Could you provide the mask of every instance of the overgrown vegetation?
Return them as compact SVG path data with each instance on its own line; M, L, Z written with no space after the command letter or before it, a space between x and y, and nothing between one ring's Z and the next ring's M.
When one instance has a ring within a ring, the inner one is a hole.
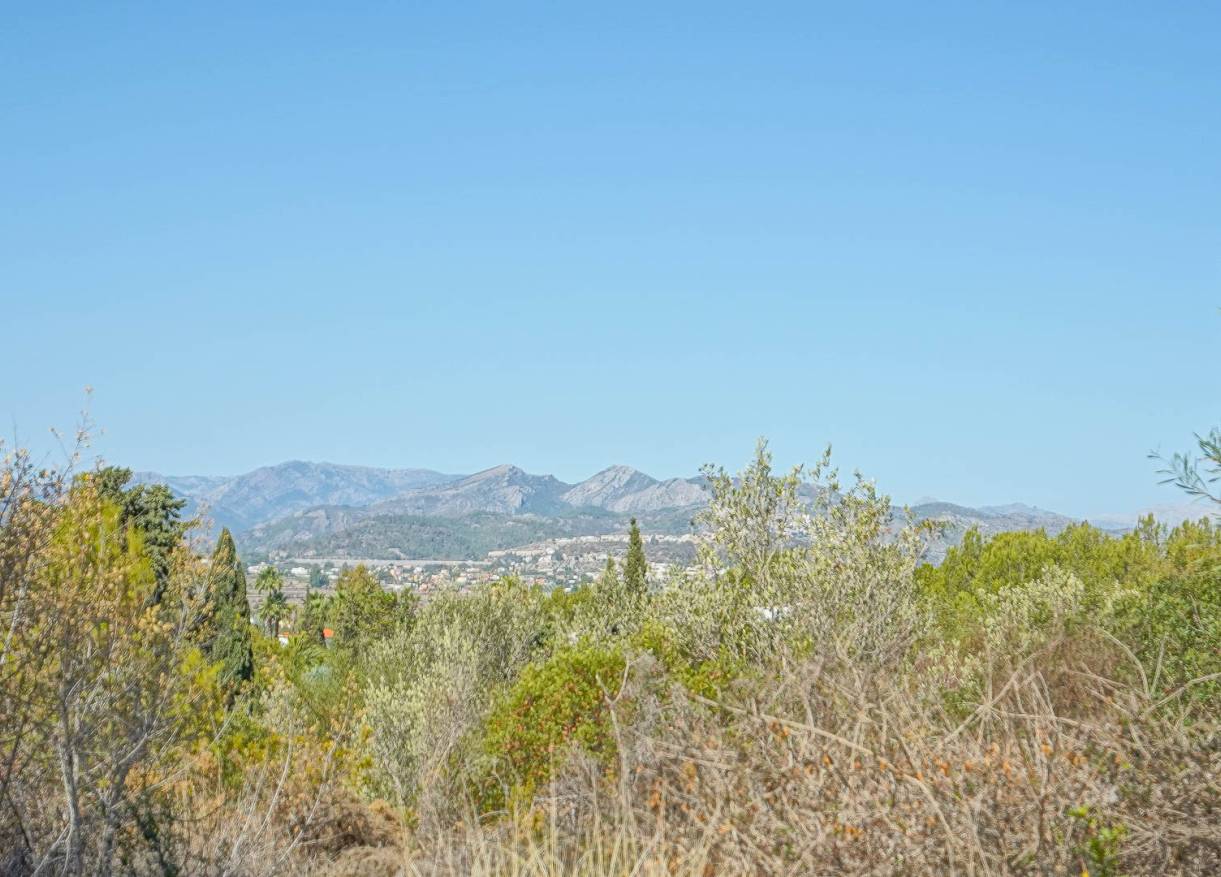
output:
M1060 533L971 534L936 567L921 564L924 525L892 526L890 501L860 477L843 484L825 456L813 469L776 474L765 445L741 475L706 470L713 500L699 518L700 561L660 588L648 589L635 524L628 555L583 589L548 594L514 580L426 600L385 592L365 569L346 570L332 599L314 594L290 616L272 574L255 580L273 608L251 624L244 569L226 533L214 549L194 543L172 497L127 487L122 470L47 472L11 451L0 473L0 809L0 873L7 874L1044 874L1203 874L1221 871L1221 528L1206 519L1169 530L1150 519L1119 539L1082 524Z

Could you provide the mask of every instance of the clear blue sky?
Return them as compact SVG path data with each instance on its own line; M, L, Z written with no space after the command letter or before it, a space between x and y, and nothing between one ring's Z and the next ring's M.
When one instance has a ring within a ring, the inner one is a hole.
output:
M1187 447L1191 432L1221 422L1221 7L1214 3L674 4L293 4L31 4L9 7L0 41L0 304L4 351L0 414L36 445L50 424L69 424L90 384L101 452L114 462L175 473L230 473L292 458L468 471L507 461L574 481L617 461L663 476L690 474L706 460L738 467L765 434L782 462L815 458L825 442L903 501L929 494L966 503L1023 501L1085 515L1177 499L1157 485L1146 451Z

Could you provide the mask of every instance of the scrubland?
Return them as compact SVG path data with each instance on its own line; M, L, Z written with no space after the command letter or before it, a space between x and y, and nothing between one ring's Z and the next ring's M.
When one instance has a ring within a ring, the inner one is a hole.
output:
M936 568L920 561L928 527L891 521L890 503L868 480L839 478L826 457L811 469L777 474L764 445L741 474L707 471L714 499L694 524L701 537L700 561L661 588L647 587L638 540L595 582L574 592L545 593L515 580L418 601L384 592L364 569L346 570L335 596L249 618L247 587L277 591L274 575L248 584L228 533L206 548L166 491L128 485L121 469L46 471L11 451L0 474L0 874L369 874L606 875L821 874L1207 874L1221 872L1221 530L1207 518L1169 530L1150 519L1120 538L1081 524L1053 538L1039 532L968 537Z

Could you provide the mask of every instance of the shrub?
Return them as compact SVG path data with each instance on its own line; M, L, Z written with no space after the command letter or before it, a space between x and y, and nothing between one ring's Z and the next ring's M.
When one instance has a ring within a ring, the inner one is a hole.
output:
M975 530L967 531L960 545L950 549L940 566L922 565L916 573L920 594L933 612L941 635L957 639L972 634L980 617L987 611L985 605L989 596L1039 579L1049 567L1057 567L1074 575L1091 592L1122 582L1133 587L1142 587L1156 577L1160 561L1157 546L1145 528L1117 538L1087 524L1069 526L1055 538L1042 531L1000 533L986 540Z
M1215 700L1221 689L1221 679L1215 678L1221 671L1221 528L1206 520L1187 522L1174 529L1162 544L1162 563L1155 579L1136 592L1124 607L1119 634L1138 656L1152 687L1168 693L1182 686L1189 686L1185 693L1192 704L1203 705Z
M454 592L439 595L423 606L414 626L376 644L371 651L365 697L374 769L372 779L374 789L397 803L448 818L448 811L459 801L469 760L470 735L479 728L494 693L510 683L546 641L547 620L542 593L511 578L466 595Z
M561 650L542 663L528 665L496 705L485 723L483 751L489 761L488 775L483 784L485 806L501 806L511 799L527 799L549 779L553 766L572 749L580 749L607 765L615 754L614 734L608 715L609 703L619 696L627 663L621 649L581 645Z
M671 628L655 620L650 620L645 623L632 639L632 644L637 648L652 655L671 678L693 693L708 697L717 697L724 688L740 676L749 666L744 660L725 649L713 657L702 655L698 658L683 651Z
M851 486L842 485L829 463L829 453L807 474L800 467L781 477L772 475L771 456L761 441L752 464L737 479L718 469L705 468L712 496L708 507L696 518L703 529L699 569L673 581L654 603L658 619L668 626L679 648L695 665L729 658L754 665L776 663L817 650L827 654L849 656L881 666L903 659L924 624L913 575L922 546L923 528L909 525L894 527L889 500L859 475Z

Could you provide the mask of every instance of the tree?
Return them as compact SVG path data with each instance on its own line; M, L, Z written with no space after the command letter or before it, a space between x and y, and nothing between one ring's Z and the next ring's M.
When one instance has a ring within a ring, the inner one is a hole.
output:
M164 586L170 570L172 552L181 544L187 525L180 520L180 514L185 505L185 500L175 498L169 488L163 484L138 484L132 487L126 487L132 476L131 469L111 466L102 468L86 476L96 487L100 497L116 506L119 511L119 525L121 529L134 528L142 533L144 552L152 566L159 590Z
M619 581L615 563L613 557L608 555L603 573L598 582L599 587L610 590L618 590L621 586Z
M608 556L604 571L592 588L593 600L582 615L580 633L587 636L592 635L596 638L607 637L614 638L636 629L637 616L642 608L642 601L637 598L641 595L628 588L618 574L614 559Z
M361 565L351 569L344 569L337 581L332 616L336 647L361 652L371 643L384 638L394 632L400 621L399 602L393 593L387 592L365 566Z
M648 568L642 539L636 518L632 518L630 522L629 541L628 549L624 564L624 584L629 594L636 597L643 596L647 589L647 576Z
M259 616L265 625L269 636L278 637L280 624L288 615L289 609L287 600L283 592L283 578L275 567L269 566L261 570L255 582L255 590L263 595L263 601L259 609Z
M890 500L858 474L850 485L842 485L830 462L830 448L812 469L797 467L784 475L773 474L772 455L761 440L752 463L735 478L720 468L704 467L711 499L695 520L700 528L699 563L657 597L658 610L680 650L693 664L726 659L755 666L794 654L809 655L813 648L838 660L867 660L875 666L901 661L917 637L923 621L913 574L924 546L924 525L893 527Z
M322 646L326 645L325 630L330 610L332 598L326 597L316 592L308 592L300 613L300 622L297 626L298 632L310 640Z
M253 676L253 657L249 619L250 615L245 574L238 557L232 536L227 528L222 530L209 570L208 591L211 628L208 632L208 653L212 661L221 663L220 681L227 689L231 703L238 689Z
M522 666L539 650L549 626L542 591L509 577L466 594L446 590L424 603L412 625L401 625L392 635L370 646L365 697L377 785L399 803L414 802L420 823L437 819L436 805L459 800L456 786L463 780L446 765L475 767L479 760L473 752L468 762L458 755L474 741L471 732L481 723L494 696L515 679ZM444 814L445 822L452 824L453 813Z
M267 627L268 634L274 638L278 638L281 623L290 614L289 605L285 596L282 591L278 590L269 594L260 608L260 614Z
M169 551L173 563L160 583L140 529L123 520L123 511L91 476L80 479L51 505L52 525L28 548L38 556L22 586L20 605L0 605L6 635L0 706L16 737L0 768L5 811L0 830L6 863L15 873L108 874L121 869L125 846L139 841L135 823L148 815L149 780L177 766L175 746L182 736L182 709L191 702L192 679L180 670L196 651L190 637L199 564L188 552ZM7 531L13 521L4 520L0 529Z
M254 586L256 592L264 594L270 594L282 589L283 580L279 570L272 566L267 566L261 570L256 578Z

